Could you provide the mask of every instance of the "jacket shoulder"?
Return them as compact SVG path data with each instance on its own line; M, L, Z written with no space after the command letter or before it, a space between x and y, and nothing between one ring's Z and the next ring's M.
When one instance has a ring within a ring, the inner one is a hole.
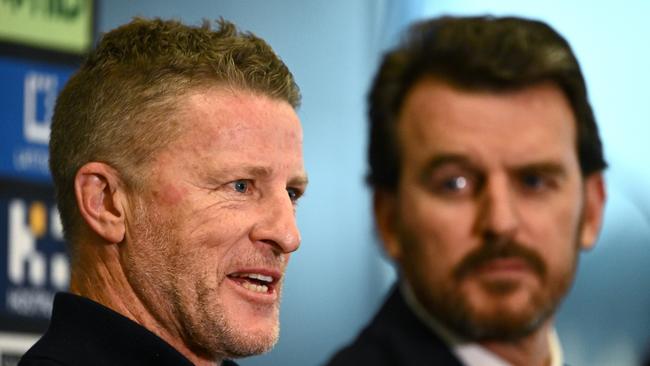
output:
M392 362L389 351L378 343L362 337L359 337L355 342L340 350L331 358L327 364L327 366L348 366L367 365L380 366L399 365L399 363Z
M20 360L16 366L64 366L65 364L53 359L45 357L32 357L28 355L24 355Z

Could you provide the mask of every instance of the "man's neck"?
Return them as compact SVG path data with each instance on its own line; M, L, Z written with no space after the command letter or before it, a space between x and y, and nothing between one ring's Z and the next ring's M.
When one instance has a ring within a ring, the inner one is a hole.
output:
M73 263L71 277L70 292L90 299L130 319L155 334L177 350L195 365L200 366L216 366L221 365L222 359L211 359L202 357L191 350L181 338L180 325L174 323L171 317L167 321L159 319L152 314L134 291L121 267L116 253L109 253L116 248L102 248L102 252L82 253L83 258L78 258L78 263ZM93 267L85 268L89 263ZM167 298L160 301L169 301ZM169 323L165 327L163 323Z

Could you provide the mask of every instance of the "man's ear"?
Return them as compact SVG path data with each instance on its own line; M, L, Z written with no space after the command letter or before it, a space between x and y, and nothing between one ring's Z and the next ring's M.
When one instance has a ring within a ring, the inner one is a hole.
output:
M399 262L402 256L402 249L399 237L397 216L398 210L398 201L395 193L380 189L375 189L373 199L374 214L378 232L387 255L397 262Z
M590 175L585 178L584 187L584 198L585 196L583 224L580 235L580 245L583 250L589 250L594 246L601 228L604 214L604 207L606 199L606 192L603 174L599 172Z
M125 209L124 205L125 195L123 184L116 170L106 164L98 162L91 162L82 166L77 172L74 182L76 199L81 215L91 230L111 244L123 241L125 234Z

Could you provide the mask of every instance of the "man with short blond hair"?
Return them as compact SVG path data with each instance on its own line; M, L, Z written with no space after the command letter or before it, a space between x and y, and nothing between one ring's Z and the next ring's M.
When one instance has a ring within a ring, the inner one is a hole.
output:
M295 205L307 185L302 156L302 130L295 111L300 101L300 93L289 70L264 41L250 33L240 33L232 23L222 20L214 30L208 22L197 28L174 21L138 18L106 34L62 92L55 107L50 144L50 161L61 217L72 260L70 293L56 294L49 330L22 359L20 365L145 365L228 365L231 359L267 352L276 343L279 331L279 305L282 280L290 253L298 249L300 238L295 219Z

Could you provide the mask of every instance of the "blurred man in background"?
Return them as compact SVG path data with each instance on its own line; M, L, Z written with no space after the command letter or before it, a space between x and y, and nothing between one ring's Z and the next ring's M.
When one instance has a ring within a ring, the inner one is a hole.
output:
M602 170L607 166L580 67L566 40L542 22L515 18L470 17L466 18L442 17L413 25L405 41L385 56L370 93L370 116L369 182L374 192L374 215L386 253L397 265L400 280L375 318L351 345L338 353L328 365L562 365L562 355L553 324L554 313L573 282L580 250L592 248L600 228L605 198Z
M56 294L49 330L23 358L20 365L205 365L234 364L229 359L267 352L278 340L281 281L290 255L301 243L295 219L295 204L307 185L302 156L302 128L295 112L301 97L290 71L265 42L252 34L239 32L232 23L220 20L218 29L211 29L209 22L200 27L189 27L175 21L137 19L106 34L63 90L56 104L50 143L50 162L61 216L72 260L70 293Z

